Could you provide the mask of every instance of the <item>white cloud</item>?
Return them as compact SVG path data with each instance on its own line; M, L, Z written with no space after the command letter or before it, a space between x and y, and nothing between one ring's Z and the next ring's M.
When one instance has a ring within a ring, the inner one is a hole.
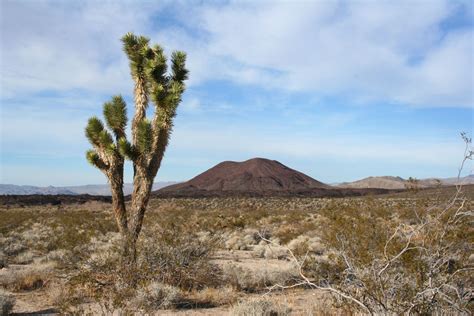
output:
M413 73L413 81L408 83L412 85L412 89L405 89L406 95L402 95L405 100L414 100L414 102L423 102L423 96L429 96L438 100L441 105L449 105L450 102L454 104L463 104L474 107L474 65L473 61L474 51L474 33L470 31L448 34L441 44L433 50ZM420 82L424 84L417 84Z
M4 1L2 5L2 56L1 67L2 71L1 82L3 97L13 97L19 94L32 93L45 91L86 90L90 92L103 92L116 93L120 91L131 92L131 82L126 58L121 50L120 37L128 31L144 32L150 15L159 8L143 4L139 4L89 1L75 3L71 2L19 1Z
M199 56L207 58L196 63L213 76L240 82L289 91L307 91L325 95L345 94L361 102L380 101L420 106L442 106L471 107L474 101L473 90L474 81L472 73L474 48L472 29L452 30L445 36L440 24L452 15L458 7L446 1L362 2L339 2L320 1L316 2L233 2L226 6L206 8L200 11L201 25L208 33L208 45L197 52Z
M7 1L2 4L2 49L2 69L1 84L3 97L12 97L16 94L45 91L82 90L111 93L131 94L131 82L126 58L121 50L119 39L127 30L146 34L169 49L187 50L191 74L189 86L197 86L211 80L224 80L284 91L303 91L326 96L344 95L355 102L364 103L375 101L422 106L445 106L470 107L474 104L473 87L473 66L474 45L472 29L450 30L446 35L440 25L464 5L464 10L473 10L470 2L428 1L367 2L323 1L294 2L286 1L236 2L198 6L181 3L166 2L159 5L147 2L105 2L87 1L78 3ZM180 23L160 24L163 7Z

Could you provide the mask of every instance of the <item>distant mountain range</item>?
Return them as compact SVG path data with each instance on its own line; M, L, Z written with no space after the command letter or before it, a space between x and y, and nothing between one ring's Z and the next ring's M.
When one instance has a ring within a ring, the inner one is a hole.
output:
M182 183L172 182L158 182L153 185L154 194L165 196L216 196L239 195L251 196L276 195L289 195L322 196L327 194L331 196L353 194L364 194L377 190L403 190L413 184L408 180L400 177L386 176L370 177L352 182L347 182L331 185L325 184L302 173L286 166L277 161L263 158L254 158L241 162L227 161L220 163L190 180ZM111 196L109 185L90 185L55 187L51 186L43 187L21 185L0 184L0 195L74 195L85 194L103 196ZM422 188L460 184L474 184L474 174L459 179L453 178L437 179L433 178L416 180L417 187ZM124 184L124 195L132 194L133 184Z
M91 185L73 186L55 187L53 186L43 187L24 185L0 184L0 195L31 195L35 194L46 195L75 195L84 194L104 196L110 196L111 194L110 188L108 184L100 185ZM158 182L153 184L153 191L171 185L175 184L178 182ZM127 195L131 194L133 189L133 184L127 182L124 186L124 194Z

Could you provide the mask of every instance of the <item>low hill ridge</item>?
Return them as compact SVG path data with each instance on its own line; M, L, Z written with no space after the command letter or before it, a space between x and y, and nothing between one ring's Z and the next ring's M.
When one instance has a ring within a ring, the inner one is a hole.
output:
M346 182L336 185L341 188L349 188L358 189L369 188L392 189L405 189L409 184L409 180L396 176L379 176L375 177L369 177L359 180L351 182ZM418 179L418 188L424 188L435 187L441 185L446 186L460 184L465 185L474 184L474 175L469 175L465 177L457 178L450 178L440 179L434 178L422 179Z

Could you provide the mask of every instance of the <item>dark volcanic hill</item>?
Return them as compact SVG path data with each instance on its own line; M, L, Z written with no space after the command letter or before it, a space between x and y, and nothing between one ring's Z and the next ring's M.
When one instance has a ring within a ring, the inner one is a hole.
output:
M229 193L244 194L252 193L261 194L267 192L293 192L317 189L327 190L331 187L284 165L277 161L261 158L255 158L242 162L226 161L219 164L190 180L186 182L172 185L157 191L158 195L168 195L174 193L188 193L185 195L192 195L197 192L206 193L212 192L225 194Z
M172 185L163 189L164 191L187 190L194 189L210 191L251 191L300 190L316 188L327 189L330 187L302 173L292 169L282 164L277 161L260 158L255 158L243 162L225 161L215 166L187 182Z

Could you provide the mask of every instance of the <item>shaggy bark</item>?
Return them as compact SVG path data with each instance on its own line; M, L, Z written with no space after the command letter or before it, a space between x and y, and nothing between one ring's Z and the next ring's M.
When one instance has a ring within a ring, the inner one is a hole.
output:
M132 127L133 135L132 144L136 146L138 142L138 135L137 131L139 123L145 118L146 110L148 103L148 97L146 92L145 81L142 77L137 77L135 80L134 96L135 106L135 114L132 123Z
M123 162L122 164L117 172L109 177L110 181L112 197L112 206L114 214L119 231L122 235L127 234L128 227L128 223L126 211L125 201L123 191Z
M153 177L143 170L137 168L137 173L135 177L134 186L134 190L132 194L131 214L130 223L130 233L135 239L138 238L142 225L145 211L147 207L152 187L152 181Z

